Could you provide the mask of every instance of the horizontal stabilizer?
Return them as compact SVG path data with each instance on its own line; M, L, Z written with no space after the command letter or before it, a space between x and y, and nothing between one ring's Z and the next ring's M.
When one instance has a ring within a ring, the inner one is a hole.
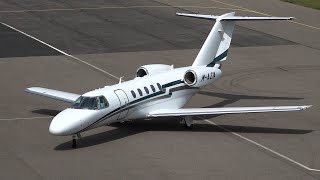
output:
M272 106L268 107L234 107L214 108L196 108L176 109L163 109L154 111L150 113L149 113L148 117L162 117L181 116L192 116L207 115L211 115L232 114L252 113L269 112L274 112L295 111L304 110L312 106Z
M231 12L219 16L211 15L198 14L180 13L176 13L176 15L181 16L196 18L204 19L215 20L215 23L210 32L207 38L199 52L195 60L191 66L203 66L217 68L221 68L221 63L227 59L228 51L230 47L233 33L236 21L258 21L281 20L290 20L294 17L259 17L237 16L236 17L235 12Z
M224 17L212 15L196 14L180 13L176 13L176 15L181 16L196 18L203 19L215 20L221 17L219 20L222 21L253 21L270 20L291 20L295 18L293 17L256 17L238 16L234 16Z
M50 98L62 101L71 103L75 101L81 95L77 94L66 92L50 89L38 87L29 87L31 88L26 88L25 91L26 92L34 94L39 95Z

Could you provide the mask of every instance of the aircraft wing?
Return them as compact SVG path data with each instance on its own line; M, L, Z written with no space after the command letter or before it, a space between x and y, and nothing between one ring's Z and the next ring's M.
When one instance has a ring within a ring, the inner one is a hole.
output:
M291 20L295 18L293 17L255 17L237 16L234 16L230 17L222 17L222 19L220 20L227 21L253 21L260 20L258 21L265 20ZM203 19L214 20L215 20L222 16L209 15L199 14L180 13L177 13L175 14L179 16L183 16L187 17Z
M216 19L220 16L210 15L196 14L182 13L176 13L176 15L181 16L196 18L203 19Z
M312 106L270 106L268 107L234 107L212 108L197 108L175 109L162 109L150 112L147 117L162 117L183 116L192 116L211 115L232 114L252 113L269 112L276 112L293 111L297 111L306 109Z
M66 92L50 89L39 87L29 87L31 88L26 88L25 91L26 92L42 96L58 100L71 103L75 101L81 95L77 94Z

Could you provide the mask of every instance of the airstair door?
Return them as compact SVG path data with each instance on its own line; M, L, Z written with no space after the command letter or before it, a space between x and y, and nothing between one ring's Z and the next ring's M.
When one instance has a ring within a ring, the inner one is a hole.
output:
M114 91L117 96L119 100L121 109L125 109L127 106L129 102L128 97L124 91L120 89L118 90L116 90ZM121 112L120 113L118 117L118 119L122 119L126 117L128 113L128 110L124 110Z

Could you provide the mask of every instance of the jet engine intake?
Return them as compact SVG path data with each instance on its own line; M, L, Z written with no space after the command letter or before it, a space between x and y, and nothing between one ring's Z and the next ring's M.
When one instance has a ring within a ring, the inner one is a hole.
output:
M172 69L172 66L163 64L151 64L142 66L140 68L139 67L136 73L136 77L143 77L147 75L152 75L167 71L168 71Z
M221 70L216 68L210 67L195 67L197 68L193 68L186 71L183 77L184 83L192 87L201 87L210 84L216 80L221 76Z

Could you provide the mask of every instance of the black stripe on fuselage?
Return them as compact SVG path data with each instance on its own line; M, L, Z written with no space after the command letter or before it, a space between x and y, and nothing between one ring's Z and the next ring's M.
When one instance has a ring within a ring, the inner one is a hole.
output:
M185 82L181 80L177 80L163 85L162 84L162 88L166 88L172 86L182 83L183 83Z
M169 94L162 96L157 97L150 99L152 98L149 98L145 101L143 101L143 104L148 103L151 101L154 101L162 99L170 98L172 96L173 92L178 91L190 89L200 89L196 87L190 87L186 85L183 86L181 86L173 88L169 90ZM136 103L134 105L124 108L123 107L121 111L118 112L126 111L125 110L131 109L142 104Z
M123 111L125 111L133 108L139 105L138 103L142 101L145 101L142 103L147 103L151 101L152 100L158 100L162 99L169 98L172 96L172 92L189 89L199 89L199 88L187 86L181 86L174 88L170 89L168 94L164 96L160 96L159 95L165 94L166 93L166 89L165 88L180 84L185 82L178 80L162 85L162 87L163 89L159 91L149 95L133 101L128 103L126 106L122 106L112 111L91 124L85 128L79 131L78 133L81 132L85 131L97 124L114 115ZM158 98L151 99L149 99L154 97L158 96L160 97L156 97ZM148 99L150 100L146 101L143 100L147 100Z

